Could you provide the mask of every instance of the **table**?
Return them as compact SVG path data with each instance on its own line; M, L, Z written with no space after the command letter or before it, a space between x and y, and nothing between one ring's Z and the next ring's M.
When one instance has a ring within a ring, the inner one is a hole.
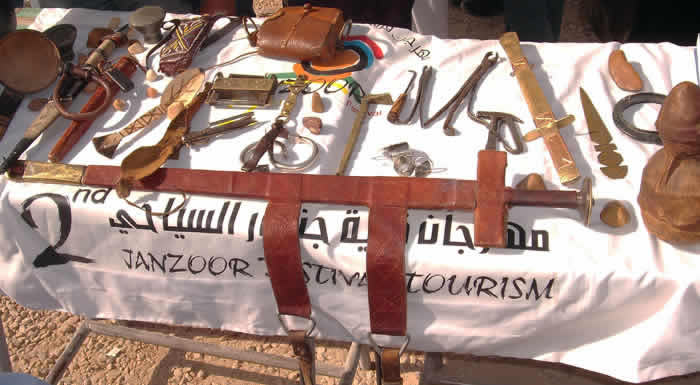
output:
M572 113L578 120L562 133L583 175L593 177L596 202L591 226L585 229L573 210L516 208L509 211L510 248L485 250L474 246L472 213L410 210L406 258L410 349L507 356L566 363L629 381L643 381L700 370L695 322L698 317L698 246L674 247L646 233L636 201L643 165L658 147L628 140L612 123L612 104L629 93L617 89L607 74L607 57L619 44L523 44L523 49L557 117ZM266 202L191 195L180 216L171 215L169 221L149 216L119 199L113 190L12 182L3 177L0 181L0 259L0 289L26 307L65 310L90 317L115 318L219 328L260 335L283 334L265 270L259 230ZM365 271L367 208L305 204L301 212L302 256L319 338L367 343L369 325ZM408 82L407 69L419 72L425 64L437 69L424 109L432 114L452 96L489 50L506 57L497 41L444 40L390 27L358 25L351 32L368 59L368 67L351 75L369 93L391 92L395 98ZM373 159L380 148L403 140L430 155L436 166L447 169L430 177L476 179L476 154L486 143L486 130L466 118L462 107L455 124L461 135L449 138L441 133L442 119L424 130L417 123L396 127L386 122L387 106L371 107L348 175L395 175L390 162ZM627 44L622 46L629 60L639 65L647 91L666 93L682 80L696 81L693 48L664 44ZM304 96L295 116L320 116L324 123L323 135L313 137L321 146L321 161L309 173L333 174L359 105L344 92L322 94L327 111L319 115L312 113L310 99ZM239 171L238 152L263 134L262 127L220 138L205 147L181 150L179 161L168 160L167 167ZM578 95L580 85L592 97L630 171L624 180L610 180L600 172ZM508 61L498 64L481 83L473 109L509 111L525 121L523 133L534 127ZM505 184L512 186L532 171L543 174L548 189L562 189L542 141L528 142L526 154L509 157ZM106 25L115 13L80 10L42 10L32 27L41 30L61 21L78 25L77 51L81 51L90 28ZM164 122L136 138L112 160L99 156L85 136L65 160L70 163L117 165L135 147L157 142L168 124ZM145 87L120 96L130 105L128 111L105 114L96 120L88 136L115 131L159 102L145 97ZM205 67L250 50L243 31L237 28L232 39L218 42L197 56L192 66ZM218 69L226 73L292 73L292 62L255 57ZM606 201L623 200L634 217L629 225L615 231L600 222L599 214ZM0 152L8 152L34 117L26 108L26 97L0 146ZM59 120L26 154L29 159L43 161L68 122ZM180 201L179 194L134 193L133 198L157 212ZM194 118L192 129L202 129L207 122L230 116L234 111L204 107ZM647 105L637 110L633 121L640 127L652 127L659 109ZM52 244L60 255L91 258L93 263L56 263L56 255L42 254ZM254 110L259 120L273 119L284 96L277 95L274 107ZM169 80L161 78L150 86L162 91ZM33 217L34 230L19 214ZM145 76L138 72L133 78L140 86ZM89 96L81 95L73 105L82 105ZM35 96L49 96L49 89Z

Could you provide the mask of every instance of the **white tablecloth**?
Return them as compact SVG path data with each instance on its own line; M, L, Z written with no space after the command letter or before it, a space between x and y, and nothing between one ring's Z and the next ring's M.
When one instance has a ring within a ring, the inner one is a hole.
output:
M636 201L643 165L659 147L632 141L615 128L611 115L614 102L629 94L615 87L607 73L607 57L619 44L523 44L523 49L557 117L574 113L577 122L561 131L583 175L593 177L596 202L590 227L586 228L572 209L516 208L510 210L510 248L485 250L472 246L473 220L472 213L410 210L406 258L410 349L519 357L566 363L629 381L643 381L700 370L700 337L695 326L700 318L698 246L677 247L660 241L646 231ZM91 317L109 317L220 328L255 334L284 334L275 316L276 306L266 274L259 229L266 202L192 196L179 216L172 214L168 222L125 204L112 190L14 182L0 178L0 289L27 307L65 310ZM364 260L367 231L367 208L305 204L302 213L302 254L319 338L367 342L369 324ZM354 25L353 36L365 36L362 49L376 46L365 69L350 75L369 93L391 92L396 98L408 81L407 69L419 72L425 64L436 68L425 111L433 113L453 95L490 49L506 57L497 41L441 40L405 30ZM350 165L349 175L395 175L390 162L373 159L381 147L403 141L431 156L436 166L448 169L434 177L476 179L476 153L486 145L486 130L468 119L462 106L455 124L461 135L449 138L441 133L442 119L425 130L418 125L393 126L385 118L390 106L372 106ZM138 88L122 96L130 106L126 112L105 112L65 160L71 164L118 164L132 149L157 142L167 126L167 121L127 142L112 161L98 155L89 138L121 128L159 101L145 98L144 73L133 76ZM625 44L626 55L642 74L645 90L666 94L682 80L696 81L693 49L669 44ZM313 137L321 147L321 161L309 173L331 174L336 168L359 104L343 93L322 94L328 112L312 114L310 97L303 97L294 116L320 116L324 121L323 135ZM264 133L265 126L222 137L205 147L183 148L177 161L168 161L167 167L222 170L240 170L239 151ZM476 94L475 109L510 112L525 120L522 131L533 129L532 119L506 59L487 75ZM602 175L579 100L579 87L584 87L598 108L630 170L625 179L612 180ZM533 141L523 155L509 156L505 183L511 187L529 172L542 173L549 189L562 189L542 141ZM76 50L82 51L90 28L106 25L115 13L78 10L43 10L33 26L40 31L60 21L80 27ZM192 66L205 67L250 50L243 31L237 28L232 39L224 38L198 55ZM227 73L265 74L291 72L294 63L255 57L218 69ZM631 224L614 230L600 222L599 211L610 200L622 200L632 213ZM9 151L35 116L26 107L30 96L23 103L0 146L0 153ZM68 123L60 119L26 152L29 159L42 161ZM180 195L134 192L132 197L160 212ZM193 120L192 130L202 129L209 122L236 112L204 106ZM645 106L637 109L633 122L642 127L653 127L659 106ZM51 244L59 254L90 258L94 263L60 262L45 252ZM274 107L254 110L259 120L273 120L285 95L276 95ZM151 85L162 92L169 80L162 78ZM83 94L73 105L82 105L89 97ZM50 95L49 89L31 97Z

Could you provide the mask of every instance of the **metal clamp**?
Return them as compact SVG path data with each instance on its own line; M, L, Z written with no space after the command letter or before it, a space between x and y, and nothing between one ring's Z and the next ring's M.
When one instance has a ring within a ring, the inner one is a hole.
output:
M377 344L373 337L373 333L372 332L368 332L368 338L370 347L372 347L374 351L378 353L379 354L386 348ZM404 341L401 346L399 350L399 358L404 353L407 347L410 342L410 335L406 334Z
M379 346L374 339L371 332L368 332L368 337L370 345L375 352L376 366L376 381L377 385L398 385L402 384L402 380L400 376L400 358L405 351L410 341L410 336L406 334L404 342L398 350L395 348L389 348L387 357L387 362L383 362L385 354L385 347Z
M316 322L312 315L307 319L312 322L311 323L308 328L307 328L305 333L308 338L312 334L316 327ZM285 333L289 334L291 329L289 328L285 322L283 315L278 312L277 315L279 321ZM284 316L286 316L290 317L292 315L289 315L285 314ZM298 318L302 318L304 317L300 317Z

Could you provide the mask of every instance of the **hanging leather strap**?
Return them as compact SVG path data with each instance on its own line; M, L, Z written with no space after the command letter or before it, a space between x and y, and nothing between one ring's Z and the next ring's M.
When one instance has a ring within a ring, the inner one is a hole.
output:
M298 225L301 207L301 175L288 175L277 184L265 186L271 193L270 202L267 206L263 222L263 246L268 273L280 315L293 315L311 320L311 305L307 287L305 281L300 252ZM303 385L315 385L315 354L313 340L308 336L309 330L288 330L290 342L297 357Z
M305 330L290 330L289 335L290 343L292 346L294 354L297 356L301 377L301 384L306 385L310 385L315 383L315 348L313 339L308 337Z
M407 212L409 191L406 185L402 186L391 180L387 180L373 185L370 198L369 223L369 235L366 262L371 333L394 336L406 336L407 322L407 299L405 281L405 255ZM401 384L400 367L400 355L401 349L376 347L377 384Z
M372 333L393 336L406 336L406 294L404 260L404 247L406 240L406 220L407 210L405 204L401 207L375 204L369 207L369 235L366 260L367 268L369 311L370 309L370 324ZM391 186L380 186L388 192L396 189Z

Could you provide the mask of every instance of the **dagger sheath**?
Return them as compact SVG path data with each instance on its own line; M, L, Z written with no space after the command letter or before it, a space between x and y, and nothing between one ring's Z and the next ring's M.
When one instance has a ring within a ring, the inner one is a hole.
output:
M50 100L42 109L37 117L27 129L22 138L13 149L5 158L0 166L0 174L5 173L8 169L31 145L60 115L54 103ZM125 42L126 28L122 28L116 32L123 38L106 39L90 54L85 64L96 66L100 62L108 57L117 46L117 42ZM79 94L87 84L87 81L79 79L66 80L68 83L62 96L71 100ZM69 102L64 102L65 106Z
M522 52L519 39L515 32L509 32L500 37L500 42L509 59L525 100L527 104L537 130L525 135L525 139L529 141L539 137L543 138L553 163L559 175L561 183L565 184L578 179L580 175L573 158L560 134L559 129L573 122L573 116L570 115L560 120L556 120L549 104L526 58Z
M95 119L73 121L50 152L48 157L51 162L60 162L68 153L80 139L89 128ZM103 104L106 96L106 90L99 86L97 89L82 109L81 113L89 112L94 110ZM113 66L128 78L136 71L137 67L133 61L127 57L123 57ZM116 95L120 89L116 83L108 81L113 95Z

